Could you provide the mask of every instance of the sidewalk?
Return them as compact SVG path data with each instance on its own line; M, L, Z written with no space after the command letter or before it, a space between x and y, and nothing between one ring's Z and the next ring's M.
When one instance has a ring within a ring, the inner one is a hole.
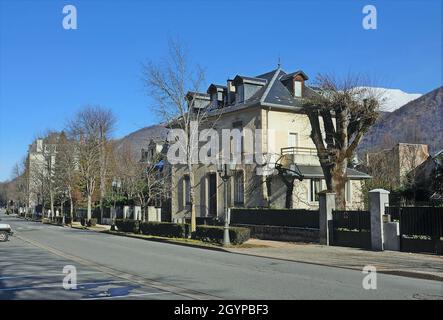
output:
M104 225L96 224L95 226L87 227L82 226L80 222L72 222L72 223L71 227L77 229L84 229L96 231L103 231L110 230L111 226L109 225Z
M353 248L312 244L296 243L252 239L246 242L248 244L266 247L238 248L226 248L225 250L234 253L258 256L292 261L352 269L361 271L365 265L372 265L376 267L378 272L434 280L443 281L443 257L439 256L423 254L417 254L393 251L387 251L379 252Z

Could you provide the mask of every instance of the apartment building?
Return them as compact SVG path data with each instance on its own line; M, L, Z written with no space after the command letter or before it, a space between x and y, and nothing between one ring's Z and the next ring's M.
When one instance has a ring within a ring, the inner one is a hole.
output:
M41 204L46 188L47 178L49 174L53 174L54 167L56 159L56 146L59 135L56 133L51 133L45 138L37 138L28 148L27 162L28 176L27 174L28 196L28 206L31 210L35 210L35 207Z

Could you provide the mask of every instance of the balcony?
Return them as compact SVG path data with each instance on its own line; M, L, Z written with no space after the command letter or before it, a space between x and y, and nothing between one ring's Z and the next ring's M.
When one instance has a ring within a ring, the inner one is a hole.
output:
M289 161L298 165L303 165L318 166L320 165L317 154L317 150L315 148L297 147L286 147L281 149L281 155L284 155Z

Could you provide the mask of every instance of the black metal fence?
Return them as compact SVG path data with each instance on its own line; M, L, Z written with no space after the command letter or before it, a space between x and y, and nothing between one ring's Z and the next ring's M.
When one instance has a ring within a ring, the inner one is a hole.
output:
M370 231L370 211L349 211L333 210L333 229L342 229L350 231Z
M368 211L353 211L333 210L332 233L332 244L338 246L343 246L360 248L371 249L371 236L370 229L371 231L370 212Z
M240 208L233 208L231 211L231 224L261 225L291 227L310 228L319 229L319 214L318 210L292 209L262 209Z
M400 214L401 208L399 207L386 207L385 209L385 213L390 215L391 217L391 221L399 221L400 219Z
M420 235L439 238L443 236L443 207L401 207L400 210L400 229L402 234L409 235Z
M443 207L386 207L386 213L391 215L391 220L399 221L400 227L400 250L406 252L424 252L441 254L443 241L439 239L443 236Z
M385 212L391 216L391 220L400 222L401 233L407 235L417 235L428 236L443 237L443 207L387 207Z

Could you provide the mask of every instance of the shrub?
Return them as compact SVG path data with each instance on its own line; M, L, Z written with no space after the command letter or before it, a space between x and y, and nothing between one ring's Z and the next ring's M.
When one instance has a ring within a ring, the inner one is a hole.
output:
M178 237L182 238L186 237L187 231L188 230L187 225L183 224L172 223L164 222L144 222L140 224L140 232L147 235L151 235L167 237Z
M55 221L54 222L59 225L62 225L63 223L63 217L58 216L60 217L55 217Z
M97 222L97 219L95 218L91 218L88 222L88 226L96 226Z
M116 219L115 222L115 224L118 230L123 232L138 233L140 232L140 221L127 219Z
M71 217L65 217L65 224L72 224L72 220Z
M194 236L197 239L204 241L222 243L224 235L224 228L219 226L197 226ZM250 231L248 228L236 227L230 227L229 232L230 240L232 244L242 244L250 238Z

